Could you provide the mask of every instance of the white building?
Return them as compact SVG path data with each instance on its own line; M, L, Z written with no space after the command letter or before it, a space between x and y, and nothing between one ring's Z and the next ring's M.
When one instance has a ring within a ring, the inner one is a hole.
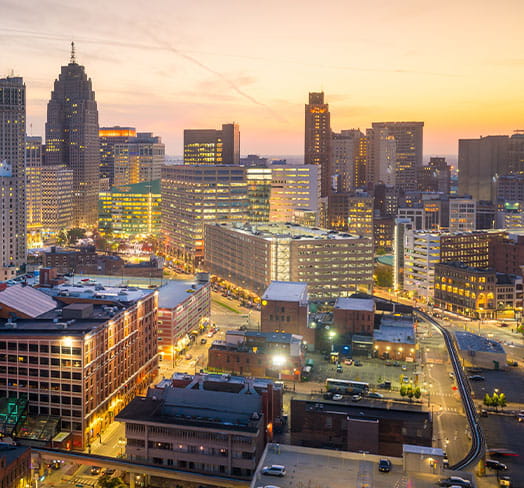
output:
M403 289L404 273L405 260L404 251L406 244L406 234L408 230L413 229L413 222L408 218L395 218L395 224L393 240L393 265L394 269L393 276L393 281L394 289L397 290Z
M318 166L314 165L301 165L295 166L287 165L272 167L272 175L269 220L272 222L294 222L295 211L301 209L306 209L318 212L320 195L320 171Z
M433 298L434 294L434 280L435 266L440 260L440 242L441 234L434 233L420 232L412 230L408 230L406 234L406 242L404 251L405 259L403 289L416 293L419 297L423 297L426 301Z
M476 230L476 201L470 198L450 198L449 203L449 232L457 232L472 231Z

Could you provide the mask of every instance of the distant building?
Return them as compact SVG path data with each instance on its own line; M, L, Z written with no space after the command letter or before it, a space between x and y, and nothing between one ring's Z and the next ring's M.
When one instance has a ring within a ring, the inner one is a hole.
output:
M333 327L338 335L350 335L357 334L372 335L374 330L375 308L375 303L373 299L367 299L346 297L336 299L334 308L333 317Z
M382 250L386 252L390 252L393 248L393 239L395 223L395 218L392 216L373 216L374 246L375 250Z
M330 153L331 131L329 105L324 102L324 92L313 92L309 94L309 103L305 105L305 139L304 162L307 165L313 164L320 167L321 181L321 197L326 197L331 190L331 178L332 174Z
M209 323L211 305L210 286L208 282L174 281L168 281L165 285L159 288L158 317L158 340L159 360L172 365L178 359L197 336Z
M42 247L43 245L41 232L42 228L42 183L41 176L42 172L43 154L42 138L38 137L26 136L25 142L26 192L26 216L27 248L33 248Z
M189 165L236 165L240 164L240 134L238 124L223 124L221 130L207 129L188 129L184 130L184 164Z
M422 446L431 446L433 433L431 413L423 410L420 406L394 404L378 407L363 400L357 405L337 402L330 402L317 398L309 400L292 399L290 408L291 412L291 443L300 446L313 447L362 452L387 456L401 456L403 443L414 444Z
M272 281L262 296L261 321L261 332L269 333L273 332L288 333L297 335L303 337L304 343L314 347L315 343L315 329L310 328L309 317L308 288L307 283L297 282Z
M408 231L413 229L413 224L411 219L405 218L395 218L395 224L393 242L393 285L395 290L399 290L403 289L404 283L405 261L405 251L407 235Z
M270 168L272 172L271 191L269 203L270 207L269 217L269 221L274 222L294 222L294 215L297 210L302 209L310 210L314 212L318 212L320 195L320 172L318 167L310 165L300 165L296 166L284 165Z
M100 192L99 197L99 230L104 233L112 233L115 237L128 239L143 236L157 235L160 230L160 211L161 205L160 180L156 180L123 186L113 186L109 192Z
M192 266L201 262L204 255L204 224L225 223L231 221L247 221L249 214L249 202L247 190L246 168L233 165L186 165L164 166L162 174L161 189L162 196L161 217L161 229L165 240L166 250L168 254Z
M335 188L337 192L348 192L364 186L366 183L366 152L367 146L364 134L358 129L342 130L340 133L332 132L331 137L331 149L330 153L331 161L332 178L336 180Z
M110 187L115 184L115 150L121 157L130 140L136 137L136 129L133 127L126 127L114 126L112 127L100 127L99 131L100 141L100 178L108 178Z
M267 433L270 437L274 424L274 418L281 415L281 391L275 389L272 382L265 380L251 380L213 375L186 377L178 375L171 380L165 380L155 388L150 389L146 397L137 397L117 416L117 420L126 424L126 457L130 460L171 467L179 470L223 476L251 479L265 447Z
M237 331L227 331L225 341L215 340L208 351L208 371L228 373L253 377L268 377L283 380L300 380L300 375L304 362L304 355L302 337L294 334L273 332Z
M333 193L328 196L328 224L330 229L347 232L355 235L359 235L369 237L373 237L373 197L361 191L343 193L339 192Z
M378 357L382 359L413 362L415 361L416 345L416 337L413 317L410 315L391 315L387 314L382 316L379 328L373 333L373 351L374 357Z
M491 250L494 243L499 241L499 237L503 235L502 231L476 231L472 232L465 232L450 234L442 234L440 241L440 262L461 262L473 267L483 268L492 266Z
M490 369L503 370L507 368L507 356L503 347L499 342L465 331L454 331L458 351L461 357L464 367L475 367L490 370Z
M246 166L251 167L255 167L259 168L266 167L268 164L268 160L267 158L252 154L250 154L243 158L240 158L240 164Z
M45 165L64 165L73 171L73 218L72 227L91 228L96 225L97 219L98 186L100 174L100 145L97 106L91 80L87 77L84 67L77 64L73 45L69 64L61 67L61 72L55 83L47 109Z
M2 222L0 234L0 281L11 279L16 276L17 270L26 261L26 208L25 163L26 96L25 85L21 77L9 77L0 79L0 221Z
M311 228L301 227L297 224L262 223L254 225L241 225L225 224L207 225L205 233L205 255L204 266L209 272L260 295L272 280L307 282L311 299L326 299L350 295L357 290L368 291L372 284L373 262L372 238L362 237Z
M476 230L476 202L470 198L449 198L449 232L457 232L472 231Z
M42 231L45 239L54 236L61 230L73 227L73 204L74 172L65 165L46 165L42 167L41 178L42 225Z
M445 158L439 157L431 157L429 163L425 166L419 167L417 171L417 178L418 190L422 192L439 192L445 195L450 194L451 184L451 168L447 163Z
M77 273L75 274L87 273L111 275L122 275L124 265L124 261L118 256L108 255L101 253L97 253L94 246L89 246L83 247L79 250L67 250L51 246L49 250L41 253L43 266L46 268L53 268L58 274L64 274Z
M497 272L524 276L524 235L520 233L512 233L506 234L501 232L496 234L490 242L489 252L490 260L490 264L494 267Z
M272 168L260 167L246 167L247 195L249 203L249 212L248 220L251 222L268 222L270 213L270 200L272 192L272 183L273 177Z
M477 201L476 204L477 205L476 212L476 230L483 230L494 229L496 226L496 206L493 202L489 201Z

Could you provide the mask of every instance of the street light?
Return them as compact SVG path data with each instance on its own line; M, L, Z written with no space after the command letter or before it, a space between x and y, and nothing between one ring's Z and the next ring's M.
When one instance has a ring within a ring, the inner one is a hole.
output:
M335 331L332 330L328 332L328 336L331 343L331 352L335 351L334 350L334 339L336 336L337 335Z

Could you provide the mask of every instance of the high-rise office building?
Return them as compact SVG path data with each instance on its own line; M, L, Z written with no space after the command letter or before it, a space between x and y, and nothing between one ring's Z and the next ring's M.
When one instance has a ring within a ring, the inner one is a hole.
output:
M393 136L395 140L396 144L395 175L395 184L399 190L408 191L414 191L418 188L416 183L417 169L422 166L423 154L423 130L424 122L380 122L371 124L374 130L386 129L388 136Z
M483 200L494 201L495 195L493 179L496 175L503 175L509 173L510 168L509 161L509 137L505 135L500 136L492 136L482 137L478 139L459 139L458 167L459 169L458 188L459 194L470 195L477 200Z
M5 280L15 276L17 268L25 262L26 252L26 229L25 222L26 218L25 185L25 150L26 102L25 85L21 77L7 77L0 80L0 280Z
M100 177L109 179L109 186L114 186L115 168L115 146L128 143L132 138L136 137L136 129L132 127L126 127L115 126L111 127L102 127L99 129L100 143Z
M366 180L366 156L367 146L364 134L358 129L343 130L339 133L332 132L331 143L331 149L330 153L331 159L332 178L335 178L335 186L337 192L351 191L357 188L365 186Z
M319 168L311 165L298 165L296 166L286 165L271 167L272 175L269 220L272 222L295 222L295 212L300 209L307 209L318 213L320 196L320 181Z
M396 166L396 141L394 136L390 134L386 127L375 127L366 130L366 149L365 182L368 184L382 184L394 187L396 174L395 170Z
M73 211L73 186L74 172L65 165L46 165L42 167L41 178L42 225L42 231L44 239L51 237L61 230L72 227Z
M27 248L37 248L43 245L41 232L42 224L42 204L41 193L42 153L43 149L41 137L27 136L25 148L26 174L26 216Z
M249 202L249 222L265 222L269 221L271 191L272 183L272 169L264 167L246 167L247 189L247 194Z
M211 164L228 165L240 163L240 134L238 124L223 124L221 130L207 129L188 129L184 130L184 164L195 165L203 164L207 165Z
M247 191L246 167L234 165L165 165L162 170L161 191L162 196L161 211L161 228L164 238L167 253L190 266L198 265L203 258L204 246L204 224L231 221L246 221L249 217L249 203Z
M321 196L326 197L331 190L331 180L332 172L330 166L330 151L331 135L329 106L324 101L324 92L318 92L316 93L309 93L309 103L305 105L305 143L304 160L305 164L312 164L320 166L321 172Z
M70 62L67 66L62 66L60 75L55 83L47 109L46 136L46 146L45 165L64 165L73 170L73 226L91 228L97 224L97 206L98 202L100 151L98 117L98 112L91 80L87 77L84 67L77 64L73 45Z

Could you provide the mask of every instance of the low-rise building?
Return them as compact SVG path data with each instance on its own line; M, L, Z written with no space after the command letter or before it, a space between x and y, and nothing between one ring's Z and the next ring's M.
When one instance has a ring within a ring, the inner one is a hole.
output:
M34 318L22 319L11 318L0 323L0 397L24 397L29 399L29 415L48 415L60 417L60 432L69 433L72 448L87 449L113 420L115 415L135 396L146 389L157 373L157 293L151 290L141 290L134 288L118 288L62 285L54 289L41 289L63 304Z
M275 412L280 417L281 405L276 399L281 396L281 391L274 388L272 382L214 375L182 376L178 375L149 390L147 396L135 398L116 418L126 424L126 457L131 460L166 466L171 466L175 469L250 479L254 473L266 442L266 434L271 437Z
M503 347L499 342L465 331L457 331L454 333L460 356L465 367L478 367L484 369L506 369L507 363L507 358L506 353Z
M158 317L158 348L161 361L174 363L192 341L209 323L211 304L210 284L208 282L178 281L169 281L163 286L159 288Z
M287 333L244 331L227 331L226 341L214 341L208 352L208 370L213 371L256 377L270 377L278 379L299 380L304 361L304 355L302 337Z
M383 359L392 359L392 360L413 362L415 360L416 348L416 341L415 328L413 316L409 315L391 314L386 314L381 318L380 327L374 332L373 341L374 355Z
M496 305L495 299L496 293L496 271L491 268L475 268L459 262L436 263L435 270L435 305L443 309L473 318L491 318L495 317Z
M31 449L28 447L4 444L0 446L0 485L3 488L18 488L31 486Z
M283 332L302 336L305 343L314 347L315 343L315 329L310 328L308 293L308 287L306 283L298 282L272 281L262 296L261 307L261 332Z
M333 324L337 334L346 335L360 334L371 335L373 334L375 314L375 301L371 298L367 299L361 298L342 297L337 299L335 303L333 315Z
M328 448L346 451L355 451L388 456L402 456L402 444L415 444L423 446L431 446L433 432L431 414L420 406L410 405L390 404L386 406L378 405L362 400L358 405L315 399L308 400L291 399L291 443L299 446Z

